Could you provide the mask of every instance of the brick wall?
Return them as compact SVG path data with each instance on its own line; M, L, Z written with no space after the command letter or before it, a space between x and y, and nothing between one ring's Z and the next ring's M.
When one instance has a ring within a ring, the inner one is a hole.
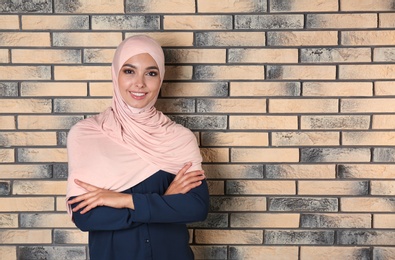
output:
M157 107L178 122L193 130L200 142L211 193L211 208L207 222L190 224L191 243L197 259L376 259L395 259L395 5L393 0L165 0L110 0L92 1L34 0L30 1L0 0L0 259L87 259L87 234L76 229L66 215L64 201L67 172L66 138L69 127L85 117L99 112L109 105L111 97L110 64L115 48L123 38L136 34L145 33L155 38L164 46L167 62L167 73Z

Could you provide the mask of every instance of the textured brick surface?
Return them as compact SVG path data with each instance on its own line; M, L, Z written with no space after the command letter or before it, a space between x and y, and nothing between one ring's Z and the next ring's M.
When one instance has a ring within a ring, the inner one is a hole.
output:
M0 258L5 260L60 259L88 259L88 234L77 230L66 212L65 197L68 172L66 143L69 129L79 121L102 111L110 105L112 95L111 64L116 47L126 37L142 34L150 35L164 47L166 72L156 107L176 122L192 130L199 143L210 192L210 210L207 220L188 224L189 240L196 259L263 259L286 260L363 259L380 260L395 259L395 64L395 6L393 0L168 0L100 0L30 0L0 1Z

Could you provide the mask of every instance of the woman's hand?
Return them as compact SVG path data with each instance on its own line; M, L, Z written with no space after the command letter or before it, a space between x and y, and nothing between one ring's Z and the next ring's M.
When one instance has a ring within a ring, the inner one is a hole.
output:
M88 191L88 192L73 199L68 201L69 205L80 202L73 210L73 212L77 212L78 210L83 209L80 213L83 214L98 206L106 206L116 208L129 208L134 209L133 199L131 195L112 191L100 188L85 182L75 179L75 183L81 187Z
M175 178L171 183L167 190L166 189L165 195L178 194L184 194L188 192L192 189L200 185L205 178L204 171L200 170L186 173L188 172L186 171L191 167L192 163L187 163L177 174Z

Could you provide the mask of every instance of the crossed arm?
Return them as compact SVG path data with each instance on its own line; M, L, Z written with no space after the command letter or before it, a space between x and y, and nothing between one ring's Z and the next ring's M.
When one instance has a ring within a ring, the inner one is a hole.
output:
M170 222L175 223L180 222L184 223L203 220L206 217L208 208L208 190L203 171L186 172L192 165L187 163L178 173L167 189L164 195L155 194L130 194L111 191L97 187L87 183L77 180L75 182L88 191L84 194L71 199L67 202L72 206L75 218L76 225L81 229L86 231L102 229L111 230L128 228L140 223L161 223Z

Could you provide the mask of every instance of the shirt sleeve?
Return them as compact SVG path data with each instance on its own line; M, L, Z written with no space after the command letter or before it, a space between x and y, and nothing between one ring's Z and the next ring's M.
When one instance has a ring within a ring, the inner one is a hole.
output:
M207 182L204 180L202 184L185 194L166 195L162 195L155 193L150 193L146 194L136 193L132 194L135 207L134 210L125 208L120 209L103 206L97 207L83 214L79 214L82 209L73 213L73 220L77 227L83 231L117 230L133 228L145 223L187 223L199 221L203 221L207 217L209 204L209 198ZM71 208L77 207L78 203L74 203Z
M203 183L186 194L161 195L153 193L151 194L133 194L133 198L135 209L131 213L133 218L136 222L147 223L188 223L206 220L208 212L209 204L209 196L207 183L204 179Z

